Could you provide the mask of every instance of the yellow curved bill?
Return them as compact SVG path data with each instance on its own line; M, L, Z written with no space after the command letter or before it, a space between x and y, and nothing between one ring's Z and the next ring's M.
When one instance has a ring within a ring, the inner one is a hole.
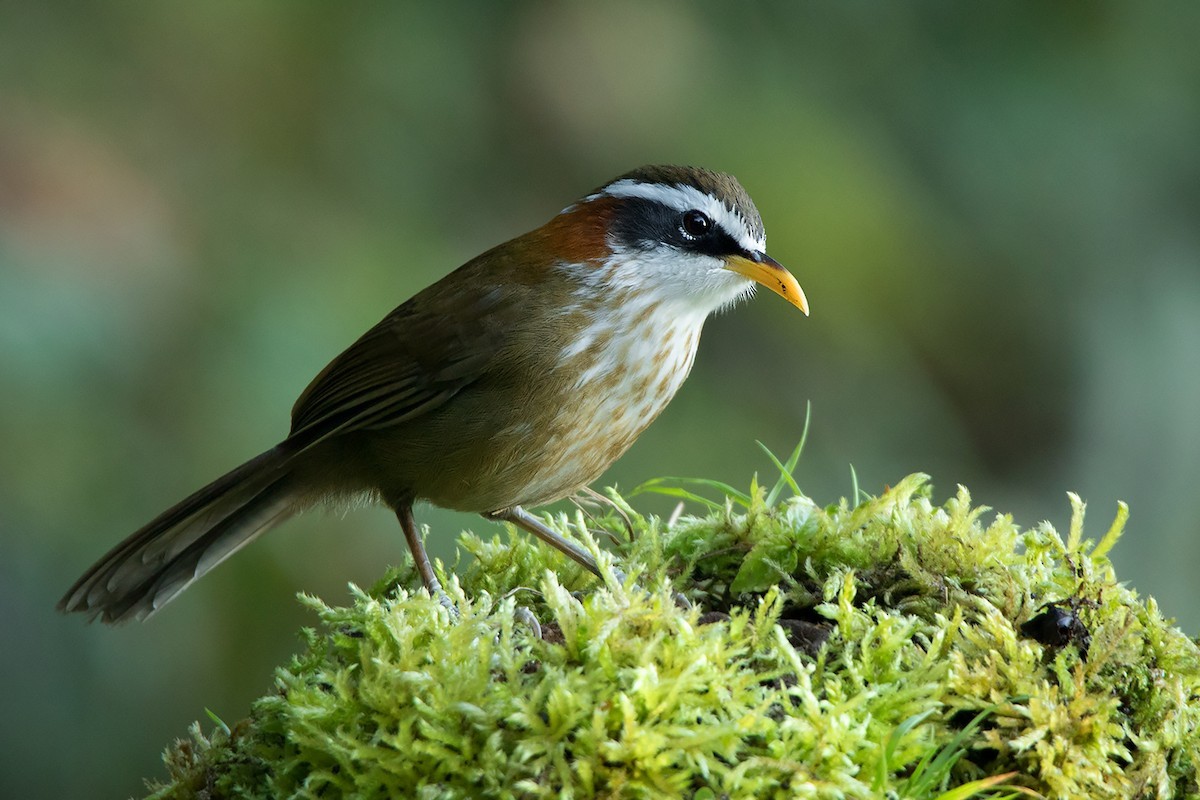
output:
M809 312L808 304L805 294L795 278L787 269L764 253L755 253L750 256L737 255L726 258L726 268L758 283L773 291L798 308L807 316Z

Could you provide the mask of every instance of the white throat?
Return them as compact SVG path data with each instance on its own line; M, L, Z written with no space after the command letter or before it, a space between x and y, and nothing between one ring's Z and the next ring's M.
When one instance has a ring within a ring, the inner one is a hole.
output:
M629 308L637 308L631 318L636 319L648 305L659 307L667 318L698 316L695 324L698 329L709 314L724 309L753 294L755 287L754 282L727 269L723 260L717 257L681 253L665 246L654 250L627 250L610 242L614 253L601 264L564 265L580 283L575 295L585 303L588 298L605 297L605 311L610 314Z

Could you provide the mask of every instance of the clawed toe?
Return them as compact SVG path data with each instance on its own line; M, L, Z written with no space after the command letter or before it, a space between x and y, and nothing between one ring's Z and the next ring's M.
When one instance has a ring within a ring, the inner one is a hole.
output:
M525 626L530 629L534 637L539 639L543 638L541 625L538 619L528 607L522 606L517 606L514 610L513 615L514 621Z

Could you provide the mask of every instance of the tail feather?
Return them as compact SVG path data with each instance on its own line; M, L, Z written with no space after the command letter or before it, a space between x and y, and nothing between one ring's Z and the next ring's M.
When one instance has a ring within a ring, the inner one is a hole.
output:
M57 606L63 612L81 612L111 624L136 619L145 619L226 558L299 509L290 470L291 452L281 445L258 456L186 498L119 543L87 571L66 593Z

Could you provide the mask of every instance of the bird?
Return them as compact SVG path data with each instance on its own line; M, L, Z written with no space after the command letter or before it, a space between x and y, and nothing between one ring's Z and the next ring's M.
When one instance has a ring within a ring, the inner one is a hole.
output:
M808 302L794 275L766 254L764 222L745 188L731 175L697 167L651 165L622 174L562 210L544 225L486 251L400 304L320 371L295 402L287 438L172 506L109 550L66 591L57 608L113 624L148 618L218 564L282 521L316 505L378 502L395 512L425 589L448 604L416 526L413 505L423 502L515 524L599 575L591 554L525 509L569 497L588 485L627 450L674 396L691 369L705 319L765 286L808 315Z

